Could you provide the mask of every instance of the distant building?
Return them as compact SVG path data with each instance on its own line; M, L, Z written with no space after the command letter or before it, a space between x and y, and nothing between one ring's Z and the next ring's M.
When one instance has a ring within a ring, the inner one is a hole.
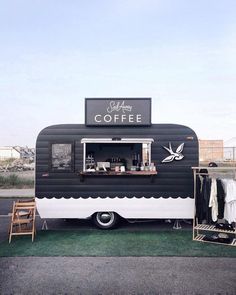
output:
M223 140L199 140L199 161L202 162L220 162L224 161L224 144Z
M34 160L35 153L35 149L34 148L22 147L18 146L10 147L12 146L7 146L5 147L0 147L0 160L4 160L12 158L17 159L27 159Z
M9 158L20 159L21 157L21 152L15 147L5 146L7 147L0 147L0 160L11 159Z
M236 137L234 137L224 142L224 157L226 161L236 161Z
M34 148L30 148L26 146L27 147L22 147L20 148L21 156L22 159L34 159L35 154L35 150Z

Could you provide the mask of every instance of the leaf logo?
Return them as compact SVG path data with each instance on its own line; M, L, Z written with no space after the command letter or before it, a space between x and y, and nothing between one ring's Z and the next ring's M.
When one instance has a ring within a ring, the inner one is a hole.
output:
M162 160L162 163L168 163L173 161L176 160L178 161L183 159L184 157L182 153L184 147L184 143L180 144L177 148L175 153L172 149L171 143L169 141L169 148L168 148L164 146L162 147L167 150L170 154L169 156Z

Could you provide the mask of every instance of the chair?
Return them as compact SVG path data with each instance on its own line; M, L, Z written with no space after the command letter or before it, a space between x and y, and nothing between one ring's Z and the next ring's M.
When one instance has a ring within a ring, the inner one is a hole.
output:
M35 199L30 199L32 200L19 200L13 203L13 205L9 234L9 243L11 243L12 236L15 235L31 235L32 237L32 243L36 234L35 222L36 204Z

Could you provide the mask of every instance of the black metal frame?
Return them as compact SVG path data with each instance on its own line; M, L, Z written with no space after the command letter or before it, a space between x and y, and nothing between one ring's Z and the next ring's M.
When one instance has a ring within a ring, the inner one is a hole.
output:
M49 150L50 154L49 159L49 172L58 173L74 173L75 171L75 142L73 141L67 141L60 140L56 141L49 141ZM70 144L71 146L71 167L70 169L58 170L52 167L52 145L54 144Z
M126 98L118 97L102 98L98 97L100 98L85 98L85 111L84 115L85 121L85 125L88 127L96 127L96 125L93 125L88 124L87 119L87 101L90 100L108 100L112 99L117 100L135 100L133 101L142 100L146 100L148 101L150 106L149 111L149 123L147 124L141 125L143 124L126 125L122 124L110 125L97 125L99 127L106 127L106 128L118 126L116 127L129 127L133 126L142 127L150 127L152 123L152 99L150 98L140 98L142 97L137 98L131 97L133 98L125 97Z

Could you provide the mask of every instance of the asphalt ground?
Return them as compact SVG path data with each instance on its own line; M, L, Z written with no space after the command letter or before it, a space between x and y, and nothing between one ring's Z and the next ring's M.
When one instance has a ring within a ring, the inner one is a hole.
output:
M236 258L182 257L0 257L0 294L104 294L219 294L236 295ZM8 197L7 199L0 199L0 242L8 239L8 230L10 219L8 215L11 210L13 199ZM94 227L90 220L72 220L70 221L49 219L47 223L50 229L60 230L63 229L86 229ZM120 226L128 230L132 230L137 227L142 228L157 227L172 227L173 223L170 224L163 221L155 221L147 223L138 223L130 224L122 220ZM43 221L37 215L36 222L37 230L41 230ZM187 223L182 221L181 224L184 227L192 227Z
M21 258L18 257L14 258L1 258L0 276L1 280L0 294L105 294L178 294L182 295L187 294L203 294L235 294L235 260L228 259L164 257L109 257L105 258L97 257L59 257L55 258L51 257L31 257Z

